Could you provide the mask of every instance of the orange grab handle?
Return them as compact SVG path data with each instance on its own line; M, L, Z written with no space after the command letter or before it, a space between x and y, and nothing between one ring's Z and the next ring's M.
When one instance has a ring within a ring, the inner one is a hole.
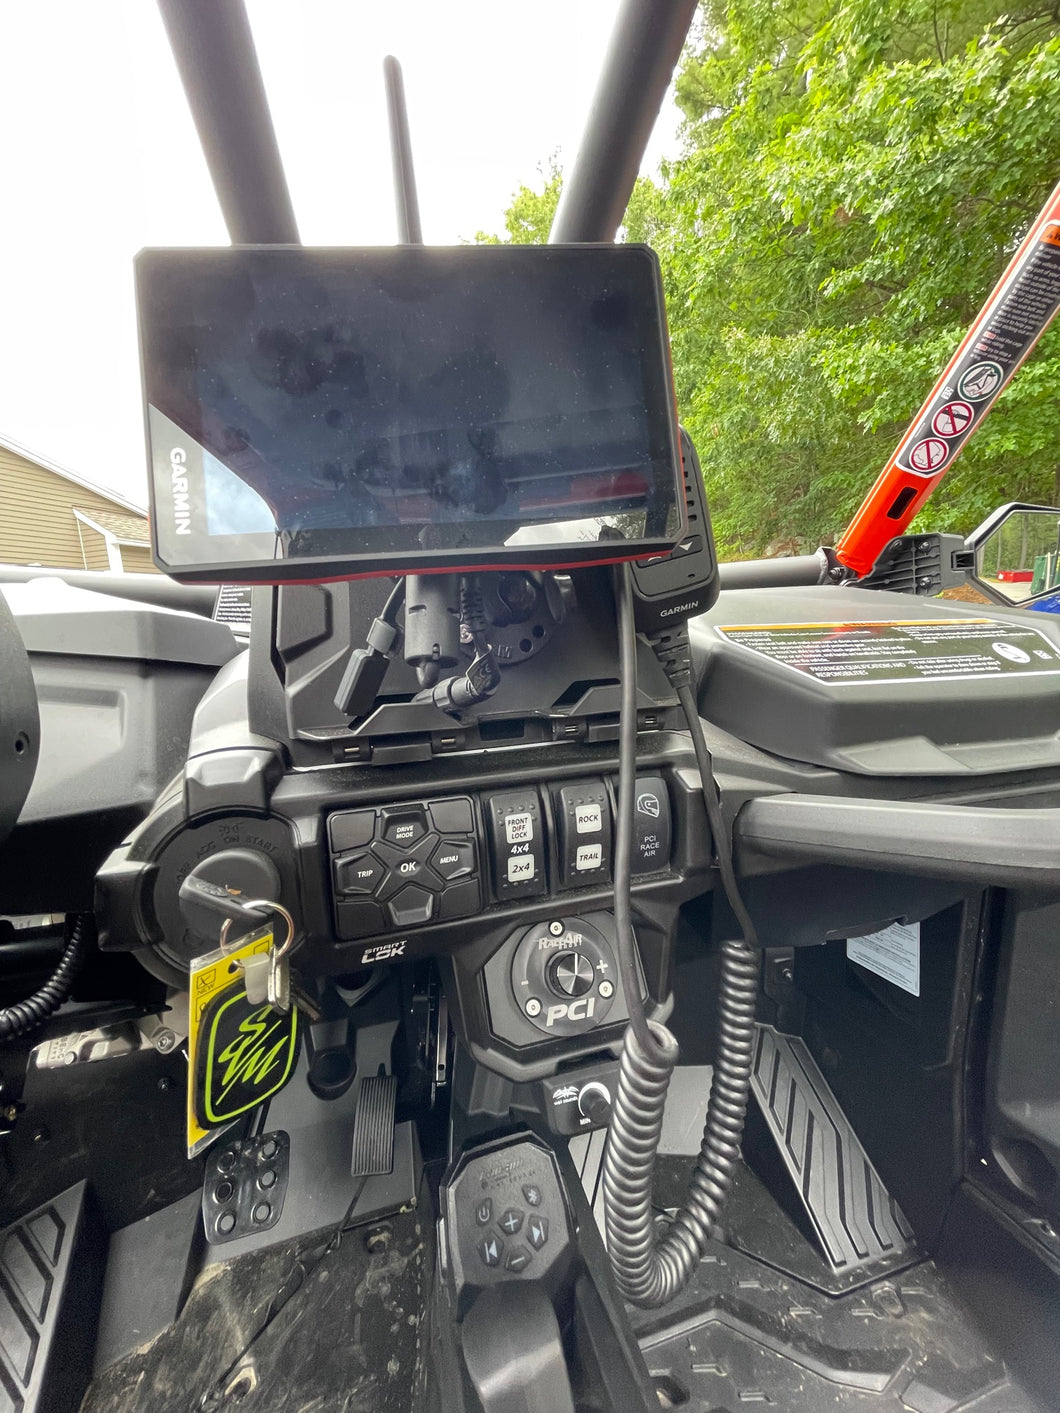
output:
M939 483L1060 309L1060 189L1058 185L1018 248L1008 266L833 551L839 564L861 577L871 571L881 551L891 539L902 534Z

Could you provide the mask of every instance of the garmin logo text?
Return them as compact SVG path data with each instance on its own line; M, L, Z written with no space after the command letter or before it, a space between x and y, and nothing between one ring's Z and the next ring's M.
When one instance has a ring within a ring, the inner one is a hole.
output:
M699 599L686 602L660 611L659 618L671 616L683 613L690 613L699 607Z
M181 447L173 447L170 458L172 477L172 490L175 530L176 535L191 535L191 517L186 470L186 453Z

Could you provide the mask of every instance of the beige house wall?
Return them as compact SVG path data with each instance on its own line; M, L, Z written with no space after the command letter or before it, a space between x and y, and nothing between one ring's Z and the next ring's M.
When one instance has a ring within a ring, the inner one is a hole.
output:
M110 567L105 537L75 517L74 506L91 516L94 511L112 512L125 509L88 488L47 469L0 444L0 563L41 565L47 567L106 570ZM121 546L122 561L127 569L146 573L154 570L147 548Z

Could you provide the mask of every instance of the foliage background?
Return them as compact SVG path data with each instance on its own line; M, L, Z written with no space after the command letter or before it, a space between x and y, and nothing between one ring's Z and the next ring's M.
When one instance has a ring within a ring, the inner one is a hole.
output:
M840 533L1060 176L1060 7L981 0L704 0L679 69L675 93L684 116L682 156L664 167L658 183L640 179L626 214L624 237L651 243L662 260L681 417L700 449L721 557L810 550ZM1002 500L1060 501L1060 320L994 408L915 525L966 533ZM554 159L514 195L501 236L478 233L477 241L544 241L562 187Z

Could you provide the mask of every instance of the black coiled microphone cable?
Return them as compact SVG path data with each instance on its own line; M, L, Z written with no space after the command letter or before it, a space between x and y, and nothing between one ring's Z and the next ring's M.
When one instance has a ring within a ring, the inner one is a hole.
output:
M25 1000L0 1010L0 1043L17 1038L29 1032L55 1012L69 995L90 943L93 930L91 917L78 915L73 922L68 940L57 968L47 982L35 993Z
M603 1188L608 1250L618 1285L631 1304L656 1308L678 1295L698 1265L732 1184L750 1089L759 965L758 945L753 923L740 895L710 755L692 690L687 631L682 625L653 645L677 691L695 750L722 886L743 936L723 942L718 999L718 1045L702 1143L691 1178L687 1201L661 1238L655 1239L652 1183L668 1084L679 1055L677 1042L665 1026L648 1020L644 1012L630 912L631 857L636 765L636 635L629 568L623 565L616 576L621 684L618 804L615 845L615 912L618 953L630 1018L626 1034L604 1159Z

